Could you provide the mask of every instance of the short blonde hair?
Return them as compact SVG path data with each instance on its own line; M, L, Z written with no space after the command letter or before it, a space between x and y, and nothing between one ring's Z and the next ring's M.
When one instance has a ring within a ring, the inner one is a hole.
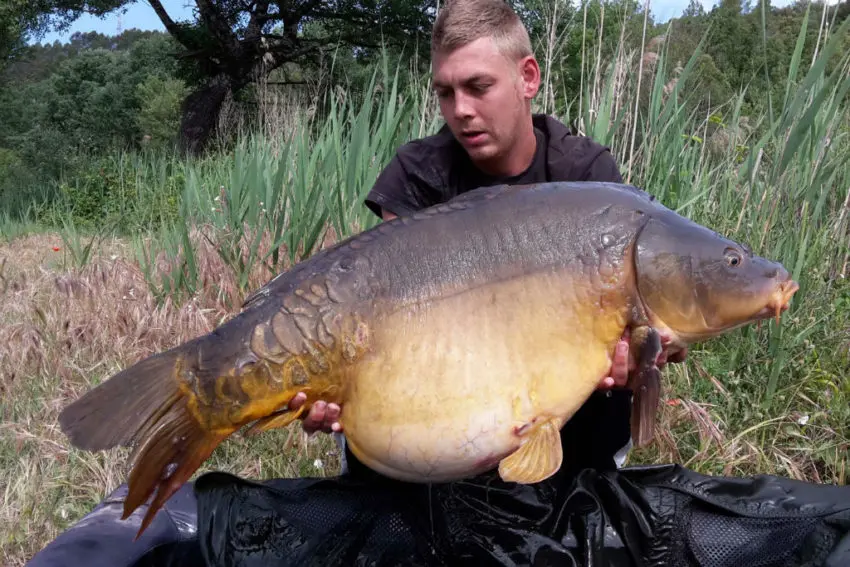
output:
M533 54L528 33L520 18L504 0L447 0L446 5L439 11L432 33L431 47L432 57L437 54L447 54L474 41L483 37L490 37L503 55L515 59L519 59Z

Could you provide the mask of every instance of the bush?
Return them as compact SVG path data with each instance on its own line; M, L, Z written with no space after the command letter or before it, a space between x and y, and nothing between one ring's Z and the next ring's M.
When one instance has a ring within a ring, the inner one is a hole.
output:
M142 135L144 145L155 148L172 147L176 141L179 127L181 102L189 91L182 80L151 75L137 87L137 93L140 109L136 118L138 129Z
M59 186L59 198L53 203L53 211L63 217L68 216L76 227L85 230L98 229L104 225L118 223L118 229L125 234L140 230L146 230L161 223L173 223L178 217L180 195L185 181L183 164L175 160L170 160L153 151L145 151L140 153L125 153L107 157L93 157L79 161L73 174L65 176Z

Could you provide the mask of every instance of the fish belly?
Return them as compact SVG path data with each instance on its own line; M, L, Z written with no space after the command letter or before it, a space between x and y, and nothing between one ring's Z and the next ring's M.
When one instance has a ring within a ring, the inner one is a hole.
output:
M368 466L385 475L410 482L443 482L469 477L491 469L520 446L532 420L543 418L565 423L586 400L609 369L613 347L623 328L624 316L608 299L608 309L602 310L592 287L581 281L566 281L563 275L550 274L490 284L424 304L410 305L376 321L372 332L374 340L371 351L350 376L342 418L345 434L353 453Z

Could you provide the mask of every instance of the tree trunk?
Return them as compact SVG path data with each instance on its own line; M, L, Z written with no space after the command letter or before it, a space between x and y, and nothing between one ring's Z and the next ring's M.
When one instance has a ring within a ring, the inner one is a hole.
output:
M187 96L183 103L180 131L180 147L183 152L192 155L196 155L203 151L211 137L214 133L222 105L227 95L232 91L233 85L230 77L224 74L219 74Z

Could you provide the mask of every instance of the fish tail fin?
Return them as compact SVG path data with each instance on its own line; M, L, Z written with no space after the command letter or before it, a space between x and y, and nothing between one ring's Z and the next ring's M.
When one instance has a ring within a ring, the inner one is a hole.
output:
M63 409L59 417L59 425L74 447L94 452L121 446L135 446L131 459L131 472L128 482L129 493L124 505L124 520L156 491L137 536L147 528L157 511L165 502L231 432L209 431L191 413L188 406L189 398L180 387L179 372L184 359L195 347L193 342L141 361L103 382Z
M122 519L126 519L153 495L136 537L142 534L149 525L157 512L165 503L194 473L211 454L217 446L233 432L219 433L203 429L184 407L174 406L171 412L161 418L154 434L134 452L132 459L132 469L128 482L129 491L125 500Z
M118 373L89 391L63 409L59 416L59 425L74 447L90 451L106 450L119 446L129 446L142 439L159 425L161 418L181 403L182 393L179 389L176 375L183 350L174 349L145 359Z

